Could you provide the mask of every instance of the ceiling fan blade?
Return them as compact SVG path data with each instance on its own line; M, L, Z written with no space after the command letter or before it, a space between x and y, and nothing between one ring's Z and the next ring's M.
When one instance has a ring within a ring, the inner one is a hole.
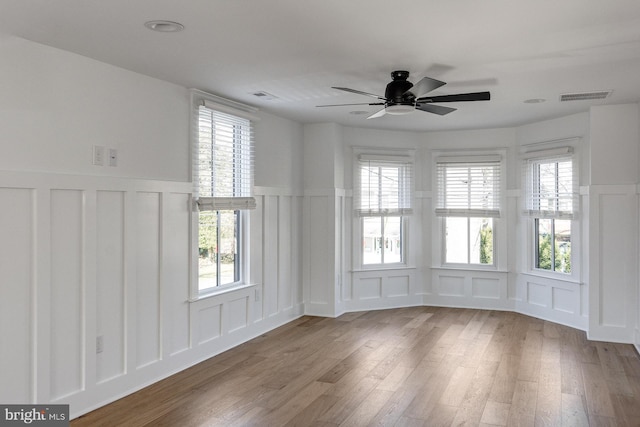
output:
M384 103L380 102L382 103L363 103L343 104L337 104L319 105L315 106L318 107L328 107L347 106L358 106L365 105L369 106L374 105L384 105Z
M371 119L381 117L385 115L386 113L385 109L383 109L373 114L368 117L367 118L367 119Z
M403 94L412 93L416 98L420 98L424 96L428 93L446 84L446 83L438 80L427 77L425 77L422 79L412 87Z
M454 108L446 107L437 105L429 104L417 104L416 109L427 112L439 115L445 115L457 110Z
M372 97L378 99L382 100L386 100L387 99L381 96L365 92L349 88L341 87L333 87L331 88L336 89L344 91L358 94Z
M425 97L417 99L416 102L421 103L434 103L451 102L474 101L486 101L491 99L490 92L474 92L476 93L455 94L430 97Z

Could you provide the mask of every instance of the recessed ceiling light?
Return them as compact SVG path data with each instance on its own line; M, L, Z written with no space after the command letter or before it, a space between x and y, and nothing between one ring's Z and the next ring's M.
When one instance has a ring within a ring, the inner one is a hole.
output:
M522 102L532 104L538 103L542 103L546 101L546 99L539 98L536 98L532 99L528 99Z
M152 21L149 21L144 24L148 29L159 32L178 32L184 30L184 25L176 22L163 20L156 20Z

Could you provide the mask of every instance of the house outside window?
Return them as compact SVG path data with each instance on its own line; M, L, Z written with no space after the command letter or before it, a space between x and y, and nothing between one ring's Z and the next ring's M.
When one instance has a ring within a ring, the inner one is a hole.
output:
M360 219L361 239L361 262L363 266L401 264L406 262L406 228L407 216L412 213L412 160L411 156L391 155L374 155L360 154L356 166L356 197L355 206L356 216Z
M228 113L229 108L219 106L212 102L204 101L197 109L196 140L194 146L194 193L197 209L197 257L198 261L197 294L202 295L224 286L232 286L244 283L247 269L246 260L248 252L246 234L248 234L248 211L256 207L253 195L253 133L251 119Z
M533 268L539 270L567 274L572 274L572 224L577 212L577 184L576 173L571 149L568 147L536 154L525 160L525 215L531 218L533 239Z
M446 265L462 265L495 266L495 224L500 215L501 155L490 155L488 156L444 156L436 158L436 188L437 196L435 213L440 219L442 230L442 262Z

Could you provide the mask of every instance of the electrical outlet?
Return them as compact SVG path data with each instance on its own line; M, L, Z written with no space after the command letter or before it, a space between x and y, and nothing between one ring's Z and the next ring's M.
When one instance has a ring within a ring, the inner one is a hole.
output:
M104 349L104 340L102 335L96 337L96 353L102 353Z
M93 165L99 166L103 166L104 164L105 147L103 146L93 146Z

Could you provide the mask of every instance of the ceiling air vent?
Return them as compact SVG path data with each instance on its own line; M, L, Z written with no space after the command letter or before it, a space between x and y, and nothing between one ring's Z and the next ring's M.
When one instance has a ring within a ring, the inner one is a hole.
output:
M592 100L605 99L612 93L611 89L606 91L596 91L590 92L572 93L564 94L560 95L560 102L569 101Z

